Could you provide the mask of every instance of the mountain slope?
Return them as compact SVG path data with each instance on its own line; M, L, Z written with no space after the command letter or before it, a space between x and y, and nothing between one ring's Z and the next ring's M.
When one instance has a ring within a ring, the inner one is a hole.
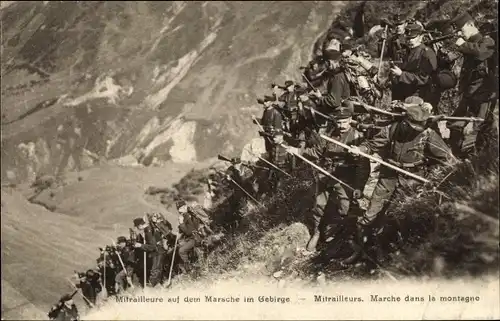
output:
M18 182L27 179L30 163L36 173L53 171L61 156L54 141L57 127L68 117L77 117L81 122L84 149L96 157L86 160L89 167L97 157L115 158L130 154L137 155L144 164L149 164L155 156L161 160L187 161L200 160L215 156L217 152L232 152L242 147L252 136L254 128L250 121L251 114L261 114L254 98L267 91L271 82L294 78L299 81L296 69L307 62L315 39L328 25L343 3L310 1L298 2L175 2L16 2L2 9L3 50L2 63L2 178ZM33 142L36 157L21 156L19 144Z

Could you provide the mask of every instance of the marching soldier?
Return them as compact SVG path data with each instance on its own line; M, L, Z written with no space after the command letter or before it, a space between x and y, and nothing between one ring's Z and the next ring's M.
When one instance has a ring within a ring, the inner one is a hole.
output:
M428 101L432 96L432 77L436 70L437 66L437 60L435 52L430 48L426 46L422 43L423 39L424 28L419 23L411 23L406 28L406 35L410 49L407 56L403 60L401 67L393 65L390 70L392 77L392 100L404 101L407 97L414 96L420 96L424 101Z
M190 270L189 263L189 253L195 248L196 244L201 242L200 235L197 233L198 227L189 212L189 208L185 202L181 200L176 201L176 205L179 215L179 227L180 237L178 241L178 252L180 259L179 267L182 273L186 273Z
M272 103L276 101L275 96L265 96L264 100L259 100L259 103L264 103L266 108L262 117L260 123L264 131L259 133L265 138L266 154L266 159L278 167L283 169L292 163L288 155L281 145L284 141L284 117L276 108ZM280 180L277 173L271 169L268 172L267 180L263 181L264 184L259 189L259 195L267 194L279 186Z
M138 237L133 247L139 250L137 263L139 261L137 272L141 286L145 287L144 278L146 278L146 283L149 281L154 286L161 281L156 278L152 279L153 273L152 267L158 268L158 246L159 237L157 232L155 233L154 229L142 218L136 218L133 222L134 226L138 231ZM144 261L143 256L146 252L146 276L144 275Z
M132 283L132 276L136 268L137 261L136 260L135 254L133 249L129 247L126 237L122 236L117 238L117 249L125 268L118 273L115 278L116 288L116 292L119 293L127 289Z
M258 99L258 104L263 104L265 108L261 119L260 123L264 130L264 133L260 133L263 137L264 135L266 151L270 155L275 144L280 144L283 140L283 132L284 128L283 126L284 120L283 116L278 109L275 108L273 104L276 100L276 96L269 96L265 95L264 99Z
M406 98L405 103L409 104L405 109L407 117L404 119L386 127L374 136L373 140L363 142L360 147L355 147L350 151L358 156L360 151L367 153L377 153L385 157L386 161L409 172L422 176L427 168L431 170L437 166L448 166L454 163L455 159L450 150L439 135L431 128L424 127L431 114L430 110L424 106L423 100L419 97L413 97ZM381 167L379 180L373 192L371 202L364 216L360 221L364 233L368 233L369 237L378 228L380 233L384 225L384 214L387 207L398 195L404 195L404 191L411 190L419 185L419 181L399 173L387 167Z
M85 300L86 304L90 307L96 303L97 294L102 291L102 287L100 283L100 275L93 270L89 269L84 273L78 273L79 283L74 286L82 289L82 293L89 301Z
M298 152L306 155L314 159L320 159L320 164L338 179L353 188L352 190L326 176L320 178L316 187L316 208L314 214L314 232L307 246L307 251L314 251L316 247L321 235L326 229L329 222L335 214L338 216L344 217L348 215L350 211L352 201L362 197L362 191L370 173L370 164L368 160L362 158L354 157L345 152L341 147L331 143L324 143L320 137L315 137L308 142L309 146L303 149L298 150L292 147L287 148L293 152ZM362 134L350 125L352 120L354 109L352 104L348 106L339 108L335 111L334 115L337 120L337 127L330 136L346 144L354 145L358 145L362 142L363 138ZM333 239L329 238L325 241L329 242Z
M64 294L59 301L57 306L51 312L57 312L56 318L51 318L52 320L61 321L75 321L79 320L79 313L77 308L72 298L72 294ZM49 317L51 317L51 313L49 312Z
M324 56L327 61L328 70L327 87L327 92L325 96L318 90L313 94L316 98L315 103L326 113L332 113L334 109L338 108L341 104L342 100L351 96L351 91L349 82L345 73L342 69L339 63L339 59L341 58L343 49L342 44L349 35L336 30L336 33L331 36L332 37L324 51Z
M498 98L496 93L498 89L496 82L498 75L494 72L498 67L495 61L497 53L495 53L496 43L491 37L482 35L476 27L472 17L467 13L463 13L452 20L460 36L456 42L457 50L463 54L464 60L460 74L459 91L463 96L458 108L454 111L453 116L472 116L485 119L482 123L473 123L472 129L468 129L466 121L457 121L447 124L450 131L450 143L455 154L465 157L469 156L474 149L479 150L487 144L488 134L492 132L493 114L493 102Z
M387 26L392 28L393 26L395 30L391 30L390 34L383 33L383 35L379 43L379 52L383 51L382 50L382 43L385 37L386 41L386 45L384 51L384 57L394 61L402 61L407 56L407 52L409 49L406 43L405 34L406 21L402 18L400 14L395 14L391 22L390 22L385 19L382 20L381 25L383 27Z

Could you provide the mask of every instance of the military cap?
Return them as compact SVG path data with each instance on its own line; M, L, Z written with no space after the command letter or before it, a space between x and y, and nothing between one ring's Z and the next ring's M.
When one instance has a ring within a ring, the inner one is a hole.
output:
M119 236L117 239L117 243L125 243L127 242L127 238L124 236Z
M286 80L288 81L285 81L285 87L289 87L290 86L295 85L294 81L290 80Z
M72 298L71 294L65 294L60 298L60 302L66 302L72 300Z
M183 200L177 200L175 204L176 204L176 208L179 209L182 207L187 205L185 201Z
M397 13L395 14L394 14L392 18L394 26L395 25L400 25L404 23L405 23L405 19L403 18L401 14Z
M403 107L406 113L407 119L411 126L418 130L423 130L426 122L431 116L432 107L429 103L425 103L423 99L419 97L413 96L409 96L411 97L406 98L404 102L405 105Z
M354 112L354 105L350 102L344 102L343 105L334 110L333 116L338 119L343 119L348 118L353 116Z
M458 15L454 18L452 19L451 23L454 27L459 29L463 27L466 23L473 20L472 16L467 12L465 12Z
M424 32L424 29L422 25L417 23L412 23L407 26L406 25L405 31L406 35L408 38L412 38L416 37L420 35Z
M137 218L133 220L133 223L135 227L137 227L141 225L144 225L145 223L145 222L143 218Z
M257 103L260 104L264 104L264 102L265 102L263 98L257 98Z

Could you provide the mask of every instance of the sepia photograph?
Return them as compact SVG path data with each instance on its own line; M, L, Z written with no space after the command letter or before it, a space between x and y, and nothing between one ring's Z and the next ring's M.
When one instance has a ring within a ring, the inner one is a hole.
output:
M1 74L1 320L435 320L500 319L500 280L498 0L362 1L2 1L0 6Z

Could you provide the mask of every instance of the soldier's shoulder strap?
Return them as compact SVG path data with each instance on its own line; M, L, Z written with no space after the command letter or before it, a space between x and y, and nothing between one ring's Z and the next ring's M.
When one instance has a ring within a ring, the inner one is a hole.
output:
M395 133L397 129L399 122L395 122L391 124L389 128L389 140L391 140L392 142Z

